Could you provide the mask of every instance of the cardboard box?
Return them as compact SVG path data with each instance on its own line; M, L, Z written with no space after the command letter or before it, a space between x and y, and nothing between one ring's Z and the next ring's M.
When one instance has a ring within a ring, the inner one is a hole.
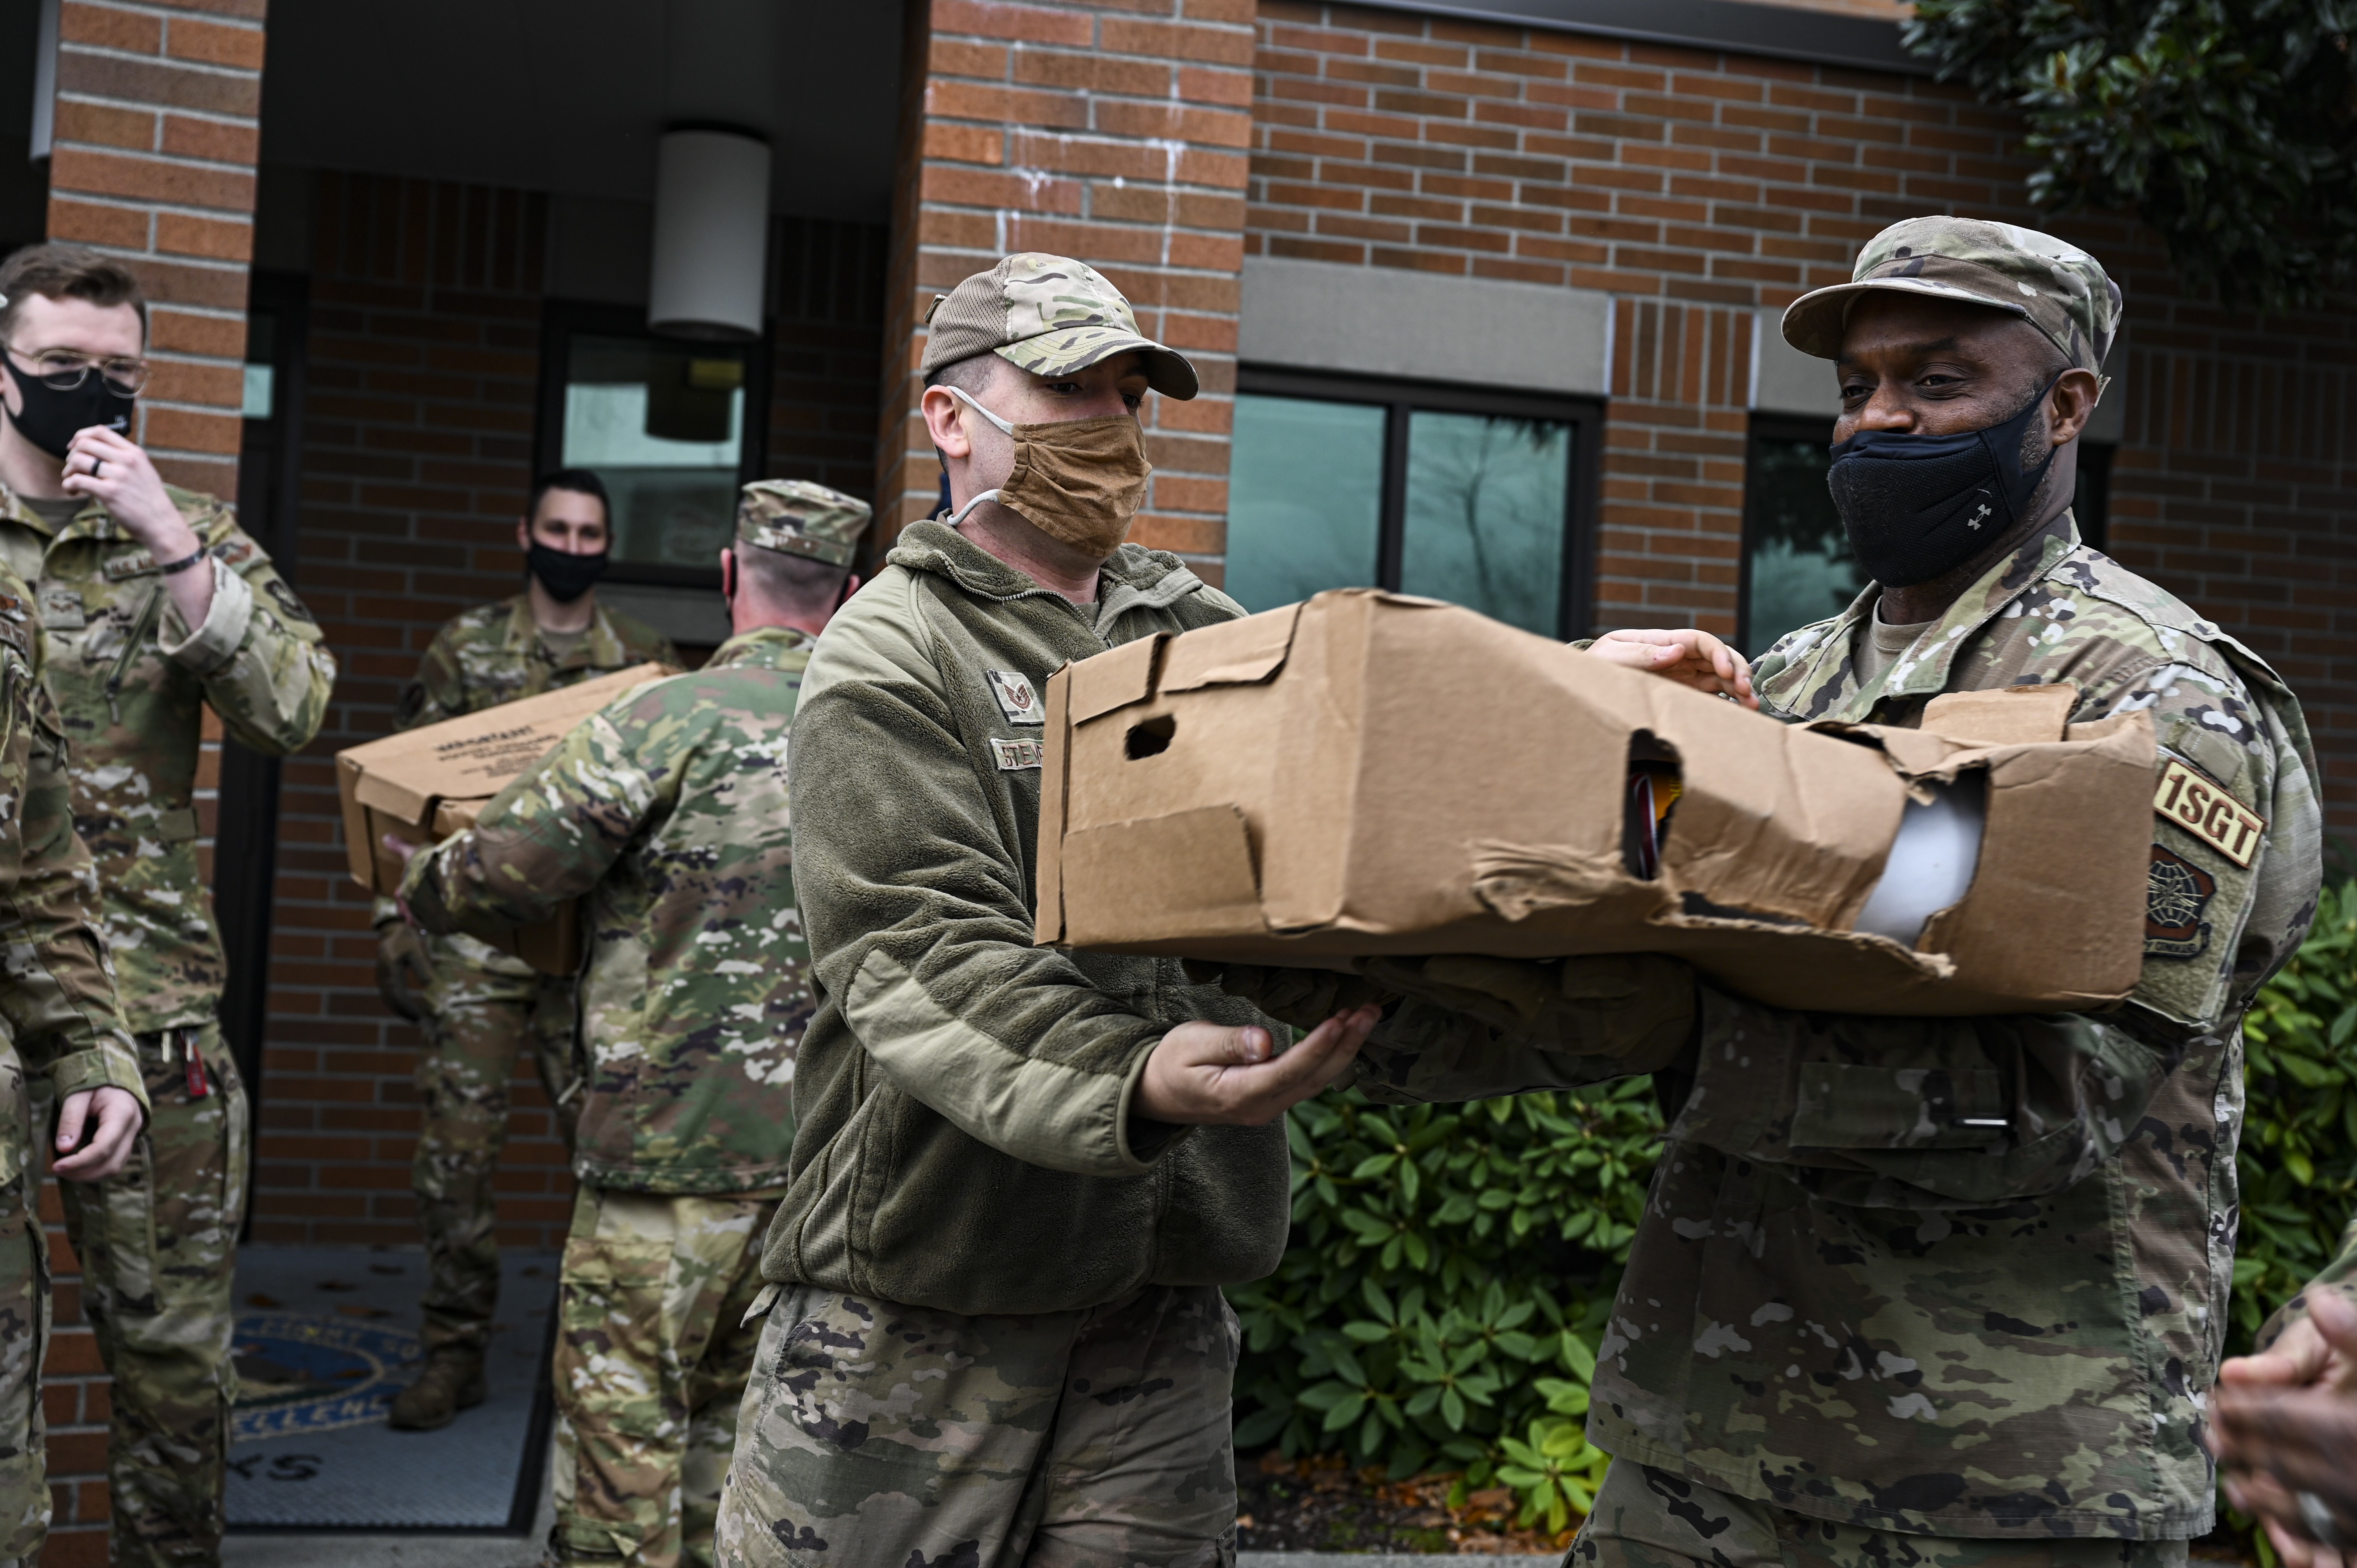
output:
M1953 694L1930 703L1923 729L1786 725L1448 605L1367 590L1346 590L1219 627L1130 643L1056 672L1048 684L1036 939L1047 944L1240 961L1319 965L1361 955L1474 952L1524 959L1634 950L1678 953L1733 989L1780 1006L1875 1014L1962 1015L2097 1007L2130 991L2140 970L2155 747L2147 714L2067 727L2069 687ZM1914 946L1855 930L1910 803L1979 778L1986 813L1968 893L1925 924ZM1649 877L1631 803L1633 768L1677 790Z
M374 893L391 896L399 888L404 863L380 842L387 834L423 848L470 825L482 807L577 725L636 685L676 672L660 663L647 663L540 695L385 737L338 753L337 765L350 867L354 879ZM572 974L582 953L578 909L570 906L552 919L518 929L495 944L544 972Z

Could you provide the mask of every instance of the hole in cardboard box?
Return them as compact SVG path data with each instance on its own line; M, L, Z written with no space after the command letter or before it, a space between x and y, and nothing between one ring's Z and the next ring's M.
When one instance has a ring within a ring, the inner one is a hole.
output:
M1125 757L1133 760L1158 755L1168 750L1175 732L1175 715L1164 714L1140 722L1127 730L1125 745Z
M1631 735L1629 752L1628 780L1624 799L1623 844L1624 863L1631 875L1648 880L1658 878L1661 849L1668 835L1674 806L1683 790L1682 771L1675 748L1649 731L1638 730Z

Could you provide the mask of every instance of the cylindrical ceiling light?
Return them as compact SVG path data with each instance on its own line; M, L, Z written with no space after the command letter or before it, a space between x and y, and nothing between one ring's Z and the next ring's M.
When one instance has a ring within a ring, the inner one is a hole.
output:
M696 128L665 133L659 140L649 325L657 333L705 339L750 340L762 334L771 152L762 141L747 134Z

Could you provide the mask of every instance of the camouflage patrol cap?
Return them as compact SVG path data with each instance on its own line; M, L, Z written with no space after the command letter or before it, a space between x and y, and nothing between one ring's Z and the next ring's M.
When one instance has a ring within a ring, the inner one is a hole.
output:
M764 479L743 486L737 511L736 542L847 567L854 562L858 540L873 515L869 504L820 484L802 479Z
M1026 371L1041 374L1077 371L1127 350L1143 352L1149 386L1168 397L1188 401L1198 394L1196 369L1182 355L1140 334L1132 307L1117 288L1094 269L1069 258L1037 252L1005 256L994 268L969 276L947 295L937 295L927 318L931 332L920 371L926 376L946 365L992 351Z
M2122 306L2122 294L2093 257L2051 236L2011 224L1929 215L1890 225L1867 243L1858 255L1850 284L1818 289L1795 301L1783 315L1781 328L1787 341L1805 353L1824 359L1837 359L1848 311L1855 300L1871 290L1902 292L1988 306L2022 317L2055 344L2073 366L2099 372L2115 335Z

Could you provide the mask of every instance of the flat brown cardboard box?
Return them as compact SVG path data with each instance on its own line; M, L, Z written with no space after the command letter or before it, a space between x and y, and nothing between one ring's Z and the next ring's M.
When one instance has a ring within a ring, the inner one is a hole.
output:
M506 784L545 754L566 732L635 685L675 672L660 663L646 663L543 694L392 736L339 752L337 762L349 863L353 878L370 891L389 896L398 890L404 864L380 842L386 835L425 847L471 824L479 811ZM567 974L577 969L581 949L578 907L569 906L551 919L517 929L493 943L544 972Z
M1924 729L1791 725L1447 605L1368 590L1344 590L1219 627L1132 642L1055 673L1048 684L1036 939L1046 944L1239 961L1331 966L1357 955L1472 952L1523 959L1633 950L1679 953L1731 988L1776 1005L1827 1011L1950 1015L2098 1007L2128 993L2140 969L2155 745L2144 714L2066 727L2069 687L1953 694L1928 705ZM1986 773L1986 823L1976 872L1964 899L1933 916L1914 949L1850 929L1878 879L1910 791L1975 770ZM1684 784L1652 881L1631 870L1622 832L1632 748L1674 756Z

